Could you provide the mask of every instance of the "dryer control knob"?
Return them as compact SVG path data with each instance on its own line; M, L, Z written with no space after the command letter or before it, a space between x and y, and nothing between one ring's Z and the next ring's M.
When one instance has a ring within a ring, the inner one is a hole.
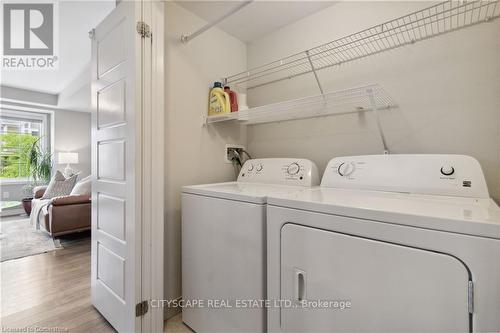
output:
M298 163L295 162L291 164L287 167L287 173L290 175L295 175L299 173L300 169L300 167Z
M348 176L352 174L354 172L355 168L355 167L354 163L350 162L347 162L340 164L338 168L338 172L340 176Z
M260 164L256 166L256 171L260 172L263 168L263 166L264 165Z
M448 176L453 175L455 171L453 166L446 165L448 166L442 166L440 170L443 175Z
M252 171L254 169L254 165L250 163L250 164L247 170L250 171Z

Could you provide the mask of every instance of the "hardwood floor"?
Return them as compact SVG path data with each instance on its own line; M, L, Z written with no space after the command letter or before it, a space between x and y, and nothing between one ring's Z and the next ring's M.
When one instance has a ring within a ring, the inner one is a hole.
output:
M90 239L86 238L75 242L66 248L42 254L7 261L0 264L1 293L1 324L3 331L12 328L23 328L27 327L50 328L52 332L116 332L90 303Z
M182 322L182 316L180 313L166 321L166 323L164 327L164 333L195 333L191 329Z
M77 241L62 249L42 254L6 261L0 264L0 332L7 332L13 329L31 328L38 327L38 331L57 332L116 332L111 326L90 303L90 239L86 238ZM193 332L183 324L180 313L166 322L164 333L188 333Z

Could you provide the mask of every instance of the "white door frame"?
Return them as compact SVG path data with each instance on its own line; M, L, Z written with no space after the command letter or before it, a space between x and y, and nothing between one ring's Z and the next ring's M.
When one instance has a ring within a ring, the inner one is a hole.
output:
M164 5L163 1L147 1L143 1L143 21L151 27L151 38L144 38L142 42L151 43L151 48L144 48L143 61L144 78L142 107L143 107L142 184L142 261L142 300L164 300L164 186L165 182L164 173L164 148L165 142L164 109ZM150 302L149 310L142 320L142 332L163 332L164 318L163 308L151 306L155 304Z

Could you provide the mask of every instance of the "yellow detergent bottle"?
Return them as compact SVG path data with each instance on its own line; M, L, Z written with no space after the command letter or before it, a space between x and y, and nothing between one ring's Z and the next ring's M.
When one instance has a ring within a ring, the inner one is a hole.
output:
M209 99L209 106L208 115L210 116L226 114L231 112L230 100L230 96L224 91L220 82L214 82L214 87L210 90Z

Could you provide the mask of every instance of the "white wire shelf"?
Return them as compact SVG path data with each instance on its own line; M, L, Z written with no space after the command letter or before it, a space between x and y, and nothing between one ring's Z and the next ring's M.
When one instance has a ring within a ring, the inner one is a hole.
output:
M224 121L237 121L242 124L248 125L299 119L329 116L329 115L387 109L396 107L394 101L380 85L375 84L365 86L338 91L330 92L323 95L319 95L261 106L224 115L206 117L206 124L214 123Z
M249 89L292 78L362 58L430 38L500 17L500 6L496 6L499 1L478 0L480 1L447 1L375 26L325 44L237 74L228 77L223 80L229 85L244 85Z

